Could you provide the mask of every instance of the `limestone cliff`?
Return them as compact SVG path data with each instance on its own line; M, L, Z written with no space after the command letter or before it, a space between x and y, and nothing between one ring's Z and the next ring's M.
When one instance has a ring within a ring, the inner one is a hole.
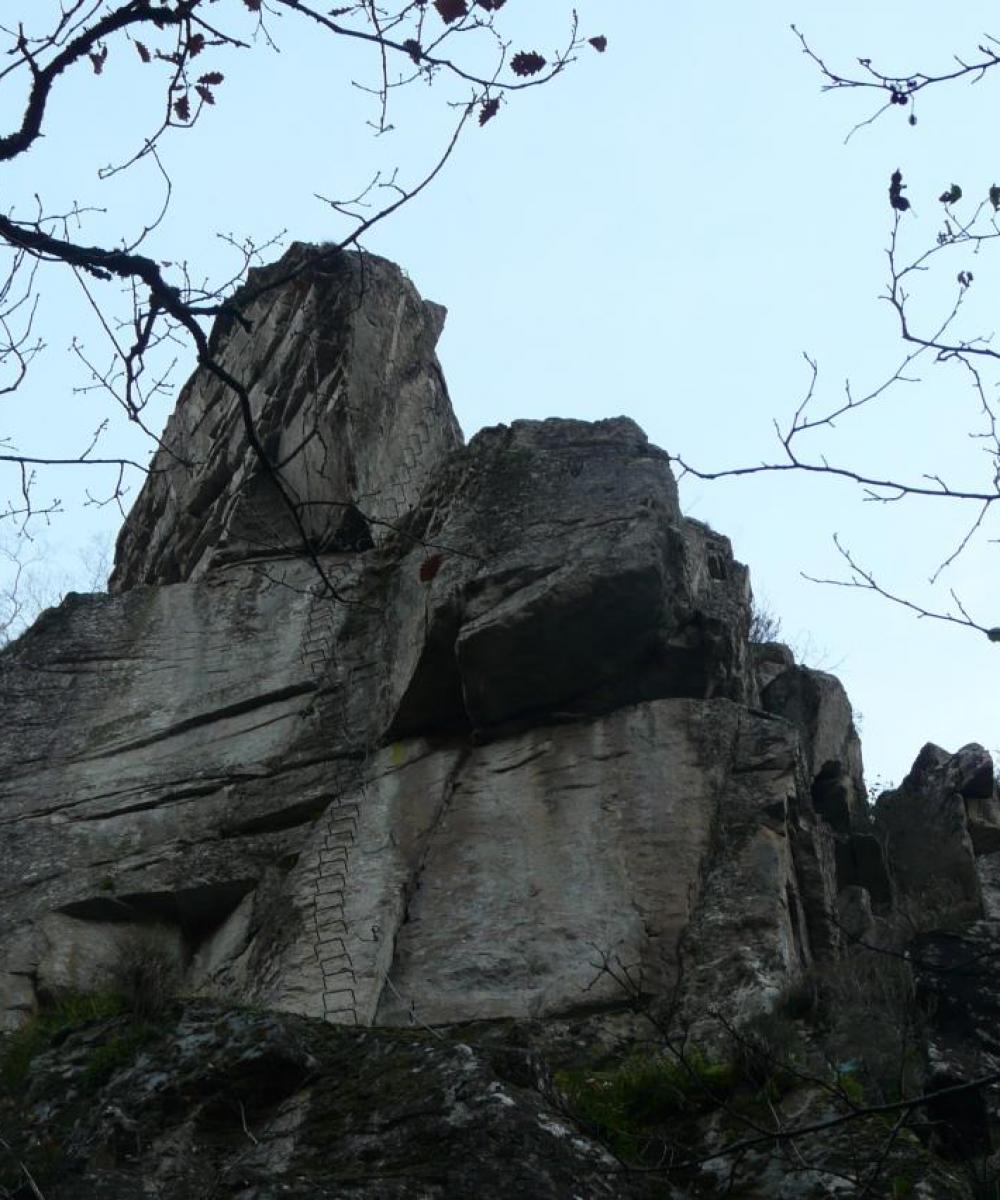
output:
M120 539L109 595L70 596L0 655L1 1007L11 1029L54 995L102 990L135 937L175 964L181 994L354 1025L430 1030L472 1020L571 1021L643 1005L705 1043L773 1008L792 984L864 942L889 945L894 914L927 912L927 872L936 880L934 915L915 924L924 935L953 919L991 920L1000 813L989 756L925 751L913 776L870 817L849 702L836 678L795 664L784 646L749 644L749 578L724 537L681 514L667 459L630 420L521 422L484 430L463 447L433 348L444 318L391 263L299 247L250 282L262 292L212 335L222 365L248 385L257 434L295 496L309 503L309 559L228 395L205 371L189 381ZM914 804L939 831L942 853L931 869L913 839ZM579 1165L593 1187L600 1152L584 1149Z

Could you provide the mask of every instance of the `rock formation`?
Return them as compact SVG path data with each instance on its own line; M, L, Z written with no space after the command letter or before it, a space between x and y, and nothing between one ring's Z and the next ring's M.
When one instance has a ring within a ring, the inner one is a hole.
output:
M389 262L296 246L277 265L252 275L235 317L217 323L212 342L221 365L248 387L255 433L275 472L264 469L234 401L214 376L199 370L185 388L119 543L109 595L70 596L0 655L0 832L5 866L0 914L0 1010L12 1030L54 996L105 990L135 939L175 971L181 995L355 1026L433 1031L468 1021L583 1022L643 1005L705 1047L774 1009L793 983L869 944L891 945L903 913L922 938L964 920L988 943L1000 914L1000 809L989 755L974 747L953 756L928 746L903 785L869 813L850 705L837 679L796 664L784 646L749 644L751 587L726 538L681 514L667 459L629 419L520 421L482 431L464 447L433 350L444 316ZM566 1133L585 1195L633 1195L604 1185L602 1151ZM482 1096L538 1128L542 1099L511 1100L483 1066ZM941 1048L942 1079L964 1078L992 1047ZM295 1086L271 1105L292 1140ZM301 1195L431 1195L439 1192L332 1190ZM570 1183L537 1183L533 1195L574 1195ZM302 530L291 520L288 494L306 515ZM454 1051L440 1050L441 1071L455 1073ZM356 1053L382 1054L376 1033Z

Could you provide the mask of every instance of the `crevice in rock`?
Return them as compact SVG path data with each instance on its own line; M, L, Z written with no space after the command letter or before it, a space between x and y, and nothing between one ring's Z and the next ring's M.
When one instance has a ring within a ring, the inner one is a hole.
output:
M883 847L878 838L871 834L854 833L845 838L838 838L835 845L838 894L847 887L856 886L865 887L875 907L886 907L892 904L892 890Z
M169 891L128 893L120 895L97 895L60 906L55 911L82 921L114 924L159 922L177 926L191 945L195 945L231 915L242 899L257 886L257 878L246 878Z
M242 701L238 701L175 723L165 729L146 737L116 744L86 758L81 761L94 761L142 748L173 738L202 726L208 725L316 691L317 685L313 680L289 685Z
M410 921L410 906L412 898L420 889L422 876L434 844L435 835L450 808L463 769L473 752L471 747L466 746L458 755L448 774L441 792L441 800L433 819L424 836L418 860L411 870L409 878L402 885L402 902L398 924L391 932L391 944L387 955L384 976L380 979L372 1011L377 1016L388 989L399 1002L407 1003L406 998L401 995L391 980L396 958L396 945L400 930ZM413 1013L414 1019L419 1020L419 1014Z
M331 552L364 552L375 548L369 523L356 506L347 505L339 525L328 545L316 548Z
M222 840L245 836L280 832L314 822L330 805L329 796L312 798L238 822L225 825L220 831L219 836Z
M120 807L73 815L73 819L81 822L114 819L126 815L154 809L166 808L172 805L192 800L218 792L228 781L222 780L202 786L194 786L162 794L154 798L132 804L126 804ZM73 804L64 807L72 809Z
M811 787L811 795L813 806L817 814L839 833L846 834L850 832L851 826L850 790L849 781L841 763L836 760L828 760L823 764L813 780Z
M459 626L459 613L449 608L438 612L425 634L420 657L382 739L387 743L414 736L428 736L471 732L471 725L463 697L462 683L455 649Z
M790 882L786 880L785 891L786 901L793 944L799 964L803 968L808 966L810 960L803 941L799 899Z

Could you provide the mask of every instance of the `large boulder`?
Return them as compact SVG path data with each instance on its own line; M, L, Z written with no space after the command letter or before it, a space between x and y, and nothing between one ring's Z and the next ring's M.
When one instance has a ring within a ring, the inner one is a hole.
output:
M383 603L394 616L388 631L393 674L389 682L395 734L429 731L428 698L451 696L455 710L435 716L441 723L479 728L546 713L588 713L658 696L746 700L749 694L746 637L749 595L746 568L734 561L728 540L681 516L667 459L630 420L620 418L590 424L573 420L524 421L483 431L445 464L398 535L399 559Z

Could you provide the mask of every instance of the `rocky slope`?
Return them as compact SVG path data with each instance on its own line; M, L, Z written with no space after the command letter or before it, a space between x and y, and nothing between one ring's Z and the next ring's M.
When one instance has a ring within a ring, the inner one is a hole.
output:
M574 1194L610 1198L621 1194L621 1167L607 1149L568 1122L542 1062L530 1053L513 1060L498 1050L426 1035L338 1029L299 1018L193 1004L178 1016L159 1017L157 1030L109 1016L70 1032L55 1050L37 1054L25 1096L26 1116L16 1117L20 1159L48 1200L77 1200L81 1195L121 1198L230 1196L316 1200L367 1195L383 1197L508 1197L513 1187L538 1200L558 1200ZM0 1168L0 1187L17 1188L25 1179L15 1162Z
M749 1195L828 1195L847 1174L842 1143L813 1135L801 1171L767 1131L873 1103L886 1067L860 1072L853 1100L830 1056L844 1023L829 1014L846 977L901 995L937 996L899 1052L908 1095L943 1088L939 1122L977 1131L943 1137L905 1130L928 1154L981 1159L993 1146L991 1093L962 1086L998 1068L990 1033L967 1034L955 1005L994 1010L988 963L1000 913L1000 803L988 754L925 748L906 782L869 812L849 702L836 678L795 664L786 647L750 643L750 580L724 537L681 515L668 461L630 420L520 422L483 431L463 447L433 348L444 318L391 263L299 247L252 281L241 315L212 334L221 364L248 385L259 441L308 515L309 559L228 395L203 371L189 382L120 541L109 595L70 596L0 655L1 1007L15 1046L61 997L114 991L129 953L165 969L188 1007L169 1011L108 1077L85 1076L94 1048L123 1038L121 1017L94 1022L38 1057L21 1129L26 1166L49 1119L62 1122L52 1195L193 1195L178 1147L213 1143L216 1195L550 1195L715 1194L737 1160ZM659 1177L627 1176L605 1148L636 1115L594 1113L596 1091L615 1096L638 1053L677 1100L617 1152L628 1161L659 1155ZM356 1080L425 1077L426 1105L352 1086L350 1121L328 1127L343 1172L318 1176L311 1129L347 1059ZM185 1046L215 1047L225 1077L241 1077L249 1042L294 1048L271 1095L267 1065L217 1103ZM852 1158L855 1191L887 1195L905 1141L898 1132L878 1158L870 1182ZM495 1054L501 1028L507 1055L536 1062L511 1091ZM449 1130L436 1175L403 1167ZM113 1108L137 1123L133 1151L100 1118ZM747 1059L751 1041L772 1065L763 1102ZM860 1006L882 1049L901 1021ZM911 982L863 976L878 953ZM764 1139L734 1155L714 1153L750 1128ZM488 1048L474 1051L453 1030L471 1021ZM90 1191L60 1191L67 1176L88 1178ZM69 1081L69 1100L53 1098L52 1074ZM768 1022L785 1013L784 1045ZM793 1012L796 987L813 999ZM96 1110L72 1098L100 1093Z

